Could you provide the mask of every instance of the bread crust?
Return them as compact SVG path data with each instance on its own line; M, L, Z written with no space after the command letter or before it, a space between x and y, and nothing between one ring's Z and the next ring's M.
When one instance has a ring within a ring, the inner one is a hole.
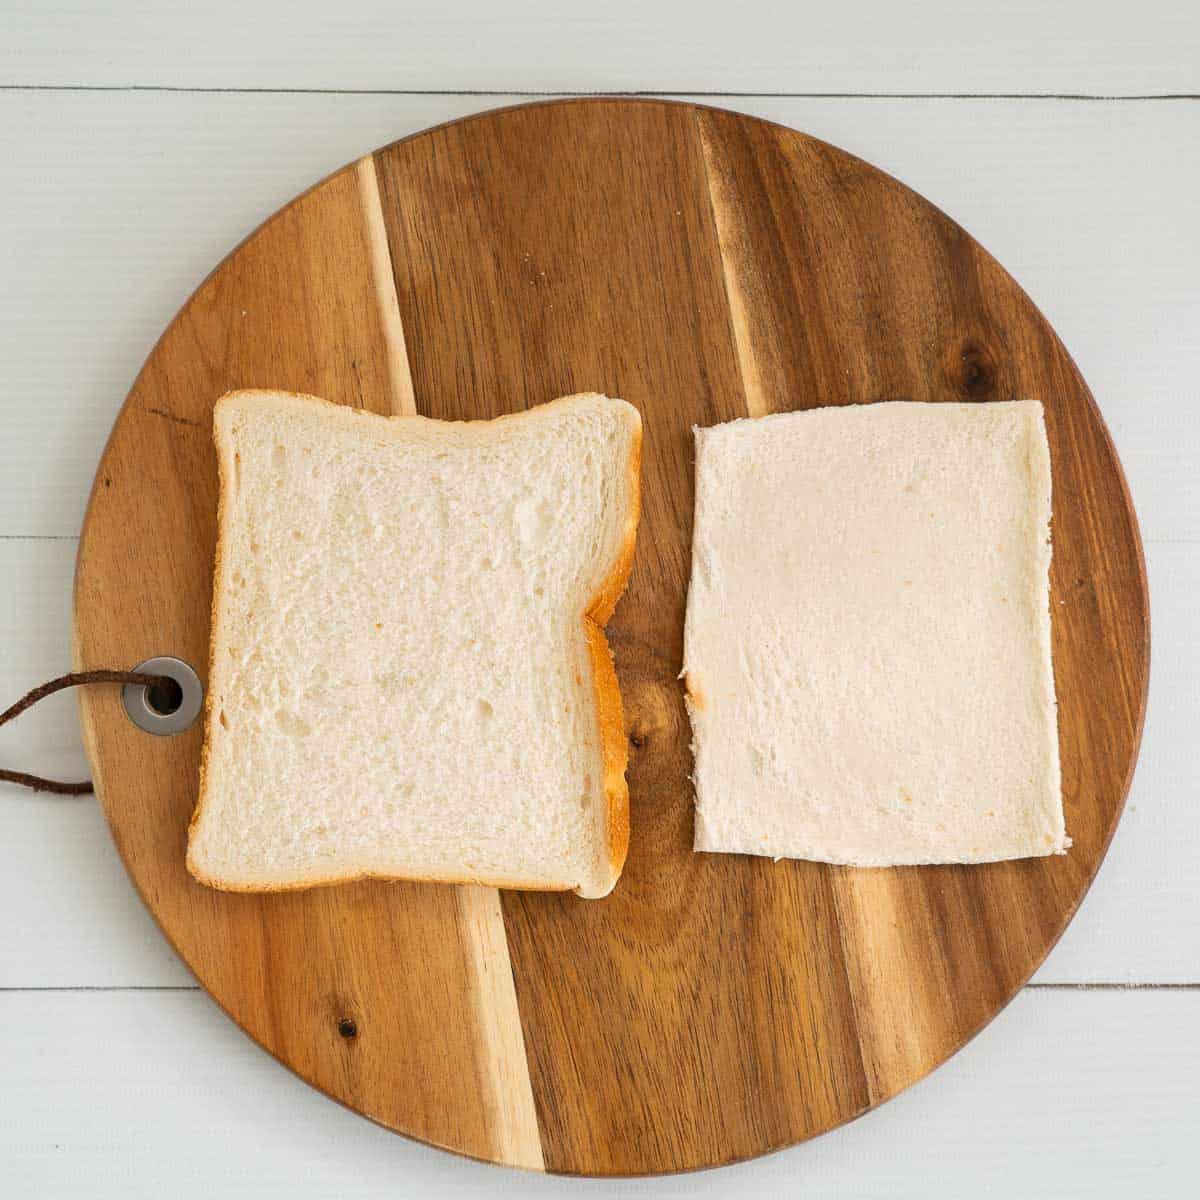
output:
M214 558L209 647L204 716L204 734L198 780L198 797L188 828L187 870L199 883L219 891L260 894L295 891L367 880L424 882L498 887L503 889L554 892L574 890L582 897L599 898L610 893L619 877L627 854L629 835L628 787L625 778L628 754L621 695L610 648L603 629L625 589L632 568L640 513L640 478L642 435L640 413L632 438L626 476L627 519L623 539L612 566L583 615L583 631L591 665L603 775L605 860L609 874L600 888L559 886L498 878L376 873L369 871L280 884L245 884L227 881L206 872L195 860L193 836L206 807L208 770L213 724L217 716L212 683L218 636L217 619L222 593L226 522L224 518L232 483L218 417L222 406L246 397L267 397L318 404L338 414L358 411L308 394L262 389L239 389L222 394L213 407L213 429L218 471L217 537ZM453 423L482 427L528 418L529 414L594 398L599 393L575 393L531 409L486 420ZM432 420L406 415L382 419L393 420Z
M502 880L486 877L461 877L363 872L355 874L337 875L287 883L255 885L227 882L194 870L189 860L189 872L199 883L218 891L242 894L268 894L303 891L315 888L370 881L385 882L405 882L483 886L511 890L534 891L553 893L572 891L568 886L552 886L542 883Z
M628 786L625 774L628 763L628 744L625 731L623 704L612 653L603 629L628 583L635 553L637 528L640 520L640 483L642 428L639 420L631 448L627 477L629 514L624 539L612 570L603 582L584 617L584 626L591 663L598 719L607 814L606 829L608 864L611 874L609 885L600 895L607 894L617 882L626 858L630 834Z

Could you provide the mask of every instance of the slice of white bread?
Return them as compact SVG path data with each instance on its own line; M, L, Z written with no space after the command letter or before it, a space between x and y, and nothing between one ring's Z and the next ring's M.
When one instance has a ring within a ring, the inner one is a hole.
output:
M1065 852L1049 609L1050 459L1040 403L1027 401L978 404L892 402L773 415L695 431L697 456L694 549L686 622L685 664L695 754L695 848L866 866L990 861Z
M415 416L383 417L291 394L247 390L223 396L214 413L220 492L205 739L199 798L190 831L187 867L202 883L228 890L269 891L375 877L468 882L604 896L620 876L628 839L626 747L619 689L602 629L623 590L631 566L639 509L640 417L632 405L597 395L577 395L490 422L443 422Z

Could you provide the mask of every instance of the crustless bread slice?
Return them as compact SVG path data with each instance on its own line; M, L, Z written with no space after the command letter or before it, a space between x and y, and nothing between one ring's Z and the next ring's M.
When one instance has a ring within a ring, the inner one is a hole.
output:
M685 668L694 738L697 849L872 866L976 862L1060 853L1068 846L1061 797L1049 607L1050 460L1040 403L975 404L894 402L783 414L696 430L697 476L693 561L686 620Z
M188 867L200 881L227 890L266 891L372 877L474 882L603 896L620 874L628 838L625 741L617 680L602 629L623 589L631 564L639 507L640 417L630 404L596 395L575 396L496 421L457 423L363 413L307 397L268 392L236 392L221 399L214 415L221 498L201 793L190 831Z

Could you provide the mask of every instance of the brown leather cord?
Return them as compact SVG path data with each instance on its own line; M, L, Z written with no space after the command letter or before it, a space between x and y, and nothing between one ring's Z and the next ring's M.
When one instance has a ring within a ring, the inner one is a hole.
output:
M1 727L47 696L70 687L95 684L136 684L149 687L167 681L165 676L126 671L106 670L94 670L61 676L33 689L0 715ZM40 791L63 795L83 795L94 791L92 781L60 782L25 773L0 769L0 781L9 782Z

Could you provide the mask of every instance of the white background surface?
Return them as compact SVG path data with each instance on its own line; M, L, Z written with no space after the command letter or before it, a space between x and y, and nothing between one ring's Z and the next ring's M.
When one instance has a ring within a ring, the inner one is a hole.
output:
M966 1049L910 1093L827 1138L741 1167L672 1179L606 1182L547 1179L470 1164L386 1133L311 1091L246 1039L194 985L135 898L93 802L0 793L0 1196L672 1196L941 1197L1175 1196L1194 1193L1200 1150L1200 420L1200 18L1194 0L1115 6L1094 0L723 6L617 0L603 4L374 2L54 3L0 0L0 554L0 706L68 666L71 570L87 489L108 428L155 337L206 272L261 219L316 179L375 146L448 118L544 92L637 90L695 95L805 129L888 169L952 214L1007 266L1047 314L1090 381L1125 463L1146 543L1154 621L1152 687L1143 751L1125 817L1092 894L1034 982ZM56 698L0 733L0 764L66 777L86 774L72 700Z

